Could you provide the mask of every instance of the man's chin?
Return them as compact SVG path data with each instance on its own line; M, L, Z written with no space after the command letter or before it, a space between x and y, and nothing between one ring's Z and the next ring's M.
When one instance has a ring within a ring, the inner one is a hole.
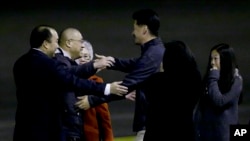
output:
M88 62L85 61L81 61L80 64L84 64Z

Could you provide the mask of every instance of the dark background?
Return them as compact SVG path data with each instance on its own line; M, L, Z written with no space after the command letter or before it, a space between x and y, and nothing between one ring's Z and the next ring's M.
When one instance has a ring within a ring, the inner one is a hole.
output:
M241 73L244 80L244 100L239 109L240 117L240 123L245 124L250 117L249 97L250 69L249 63L250 57L250 19L249 1L219 1L213 0L207 1L203 0L181 1L180 0L166 1L149 0L128 2L129 1L113 1L109 0L101 1L96 0L70 1L60 1L56 2L45 0L47 1L34 1L30 2L24 1L9 1L1 5L0 14L0 44L1 42L0 53L1 58L0 65L0 141L10 141L12 137L16 102L15 95L15 88L12 73L13 64L15 60L29 49L29 35L34 26L41 24L48 24L54 26L59 32L64 28L69 26L77 28L83 33L84 38L89 40L93 45L95 53L125 58L129 57L140 56L140 51L139 46L134 45L131 34L133 27L133 22L131 16L134 11L143 8L152 8L157 11L160 16L161 21L160 36L164 41L168 41L177 39L186 42L195 55L203 75L206 67L210 48L216 44L223 42L230 44L235 49ZM109 103L110 109L115 136L133 135L132 126L134 103L130 101L123 100ZM98 74L103 77L106 82L121 80L125 74L118 72L105 70ZM162 109L155 109L164 114L172 114ZM177 100L171 100L177 102L172 106L184 106ZM31 109L35 110L36 105L31 105ZM160 93L158 98L164 98ZM166 102L170 100L166 98Z

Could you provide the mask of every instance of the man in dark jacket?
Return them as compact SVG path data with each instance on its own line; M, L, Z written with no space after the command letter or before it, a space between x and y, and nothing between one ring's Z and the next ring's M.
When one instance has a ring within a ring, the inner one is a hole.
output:
M62 91L63 98L62 99L62 103L63 105L61 109L62 115L62 126L63 124L62 140L69 141L84 141L83 127L82 114L82 110L81 110L77 107L76 102L78 101L77 97L79 93L78 91L66 90L67 91ZM82 35L79 30L75 28L70 27L65 29L64 29L59 36L59 46L60 46L56 51L55 58L59 61L65 64L68 67L75 66L79 65L74 61L77 59L81 57L81 51L83 47L83 40L84 42ZM87 63L83 64L87 70L78 76L87 79L91 76L95 74L97 70L103 68L103 63L106 63L104 62L99 62L102 61L108 61L106 60L98 60L94 61L91 61ZM93 98L92 96L89 97Z
M60 108L61 104L60 100L62 96L60 92L67 90L75 90L80 91L83 93L90 93L95 91L97 95L109 94L112 93L120 95L127 92L126 87L121 86L117 81L110 84L92 82L86 79L80 79L73 74L79 74L83 71L86 70L84 66L70 67L70 68L52 58L58 46L58 35L56 31L53 27L46 25L39 25L32 30L30 40L31 49L17 60L14 65L13 71L16 88L17 105L13 141L60 141L61 131L61 125ZM103 65L105 66L109 66L110 62Z
M132 17L134 21L134 26L133 24L134 29L132 33L133 35L135 44L141 46L141 56L131 59L123 59L115 58L115 63L107 69L117 70L128 73L123 80L122 85L129 87L129 92L136 89L136 93L135 108L133 126L133 131L137 133L136 141L142 141L144 136L145 130L145 126L146 112L147 102L144 94L142 90L137 86L153 74L159 71L161 62L162 62L164 51L165 49L162 40L158 36L158 31L160 26L160 22L158 14L154 11L150 9L144 9L134 12ZM98 56L101 58L106 56Z

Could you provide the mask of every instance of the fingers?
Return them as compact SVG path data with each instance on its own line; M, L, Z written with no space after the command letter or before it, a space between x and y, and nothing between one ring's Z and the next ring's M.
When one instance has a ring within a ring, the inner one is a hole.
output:
M107 58L102 58L103 62L107 62L105 63L108 64L109 67L113 66L114 61L115 62L113 57L105 57Z
M124 97L127 99L133 101L135 101L135 97L136 96L132 95L129 94Z
M95 59L94 62L94 67L97 69L104 69L104 68L113 66L113 64L112 60L108 60L105 58L101 58L103 59Z
M83 96L79 96L76 98L80 100L83 99L88 96L85 95Z
M234 75L237 76L239 76L239 71L236 67Z
M113 61L109 60L105 60L108 67L114 66L113 65Z
M217 70L219 69L215 66L214 65L211 69L210 67L210 70Z
M75 106L80 107L78 108L82 109L86 110L90 108L90 105L88 100L88 96L87 95L83 96L80 96L76 98L79 99L75 104Z
M79 106L81 106L83 101L83 98L84 100L86 96L81 96L77 97L78 100L75 104L76 106L80 108Z
M133 101L135 101L136 95L136 91L134 91L136 90L132 91L125 96L126 99Z
M129 89L125 86L121 85L122 81L118 81L111 83L110 92L111 94L115 94L121 96L127 94L128 90Z
M122 92L122 91L117 89L115 92L113 92L111 93L119 96L122 96L126 94L126 92Z
M97 69L96 73L97 73L103 70L104 69L106 68L99 68L101 69Z
M112 82L118 85L122 83L122 81L114 81L116 82ZM122 85L121 84L121 86L122 86Z
M121 94L127 94L128 90L129 89L125 86L121 85L122 83L122 81L116 81L115 83L117 86L116 90L117 88L118 92L119 90Z
M107 60L112 62L113 64L115 61L115 59L113 57L109 56L105 58L107 59Z
M114 57L110 56L107 56L96 54L95 55L98 60L103 59L112 63L116 62L115 61Z
M110 84L116 87L115 88L117 87L122 83L119 81L114 81L114 82Z
M95 53L95 57L99 59L104 58L106 57L104 55L100 55Z
M114 57L110 56L98 55L100 54L95 54L95 57L98 59L104 59L104 57L107 61L108 60L112 62L116 62L115 61Z
M124 95L127 94L128 90L127 91L127 87L121 86L117 88L117 90L120 95Z

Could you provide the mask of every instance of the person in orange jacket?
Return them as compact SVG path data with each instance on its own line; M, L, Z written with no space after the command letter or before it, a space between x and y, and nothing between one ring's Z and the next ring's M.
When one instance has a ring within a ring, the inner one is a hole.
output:
M114 141L114 137L112 128L111 119L109 108L107 102L103 102L105 98L100 97L92 95L91 95L81 97L82 99L86 99L87 103L88 103L84 109L85 109L83 113L83 126L85 141ZM84 47L82 51L82 57L75 61L79 64L83 64L88 62L93 59L93 50L92 46L88 41L84 41L83 46L84 44ZM93 76L89 77L89 79L100 83L103 83L103 79L95 74Z

